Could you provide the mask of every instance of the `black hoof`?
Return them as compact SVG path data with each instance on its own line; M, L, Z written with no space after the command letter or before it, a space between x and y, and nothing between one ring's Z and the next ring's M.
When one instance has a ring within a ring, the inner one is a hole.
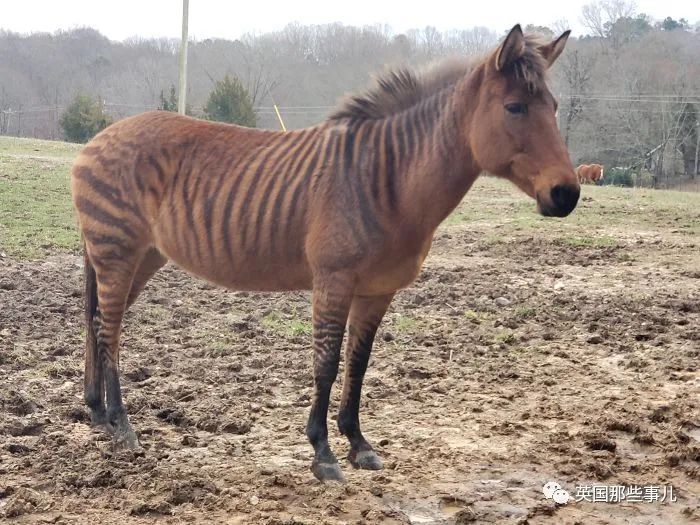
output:
M341 483L345 483L345 478L340 468L338 463L322 463L314 461L312 464L311 469L315 477L319 480L323 482L333 481Z
M348 459L354 468L370 470L381 470L383 467L382 461L374 451L375 450L365 450L363 451L351 451L348 456Z
M106 411L105 409L93 409L90 414L91 420L91 426L96 427L106 427L108 422Z

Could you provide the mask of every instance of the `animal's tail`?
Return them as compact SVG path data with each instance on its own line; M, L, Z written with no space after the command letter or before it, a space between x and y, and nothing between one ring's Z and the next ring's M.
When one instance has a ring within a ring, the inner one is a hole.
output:
M97 293L97 282L95 270L88 256L84 245L84 266L85 306L86 338L86 351L87 355L96 355L97 351L97 339L95 331L95 317L97 313L98 304Z

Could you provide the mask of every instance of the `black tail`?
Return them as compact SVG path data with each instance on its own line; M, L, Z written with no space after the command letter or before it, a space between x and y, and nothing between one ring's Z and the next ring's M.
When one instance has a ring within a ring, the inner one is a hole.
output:
M97 326L96 319L98 312L97 283L96 273L85 249L84 250L85 320L86 339L85 360L85 401L93 410L103 403L101 366L99 362L99 356L96 330Z
M95 271L85 249L84 251L84 273L85 295L85 310L86 330L88 334L88 346L91 343L90 336L92 336L93 342L96 346L96 338L94 328L94 321L98 306L97 293L97 283Z

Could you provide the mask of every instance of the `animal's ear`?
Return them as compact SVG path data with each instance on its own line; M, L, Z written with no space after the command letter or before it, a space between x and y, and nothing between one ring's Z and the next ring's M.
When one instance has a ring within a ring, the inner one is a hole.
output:
M567 30L559 38L544 46L540 47L540 51L547 62L549 68L553 64L563 51L571 31Z
M525 46L525 39L520 25L516 24L509 33L497 50L495 57L495 67L497 71L502 71L508 66L520 58L524 52Z

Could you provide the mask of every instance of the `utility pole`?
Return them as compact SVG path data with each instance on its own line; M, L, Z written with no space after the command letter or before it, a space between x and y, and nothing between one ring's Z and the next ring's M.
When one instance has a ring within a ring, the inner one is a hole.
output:
M700 122L696 122L696 148L695 155L694 170L693 175L694 177L698 175L700 146Z
M183 0L182 31L182 36L180 48L179 67L179 83L178 106L178 113L184 115L186 111L187 68L187 57L188 35L188 16L189 0Z

